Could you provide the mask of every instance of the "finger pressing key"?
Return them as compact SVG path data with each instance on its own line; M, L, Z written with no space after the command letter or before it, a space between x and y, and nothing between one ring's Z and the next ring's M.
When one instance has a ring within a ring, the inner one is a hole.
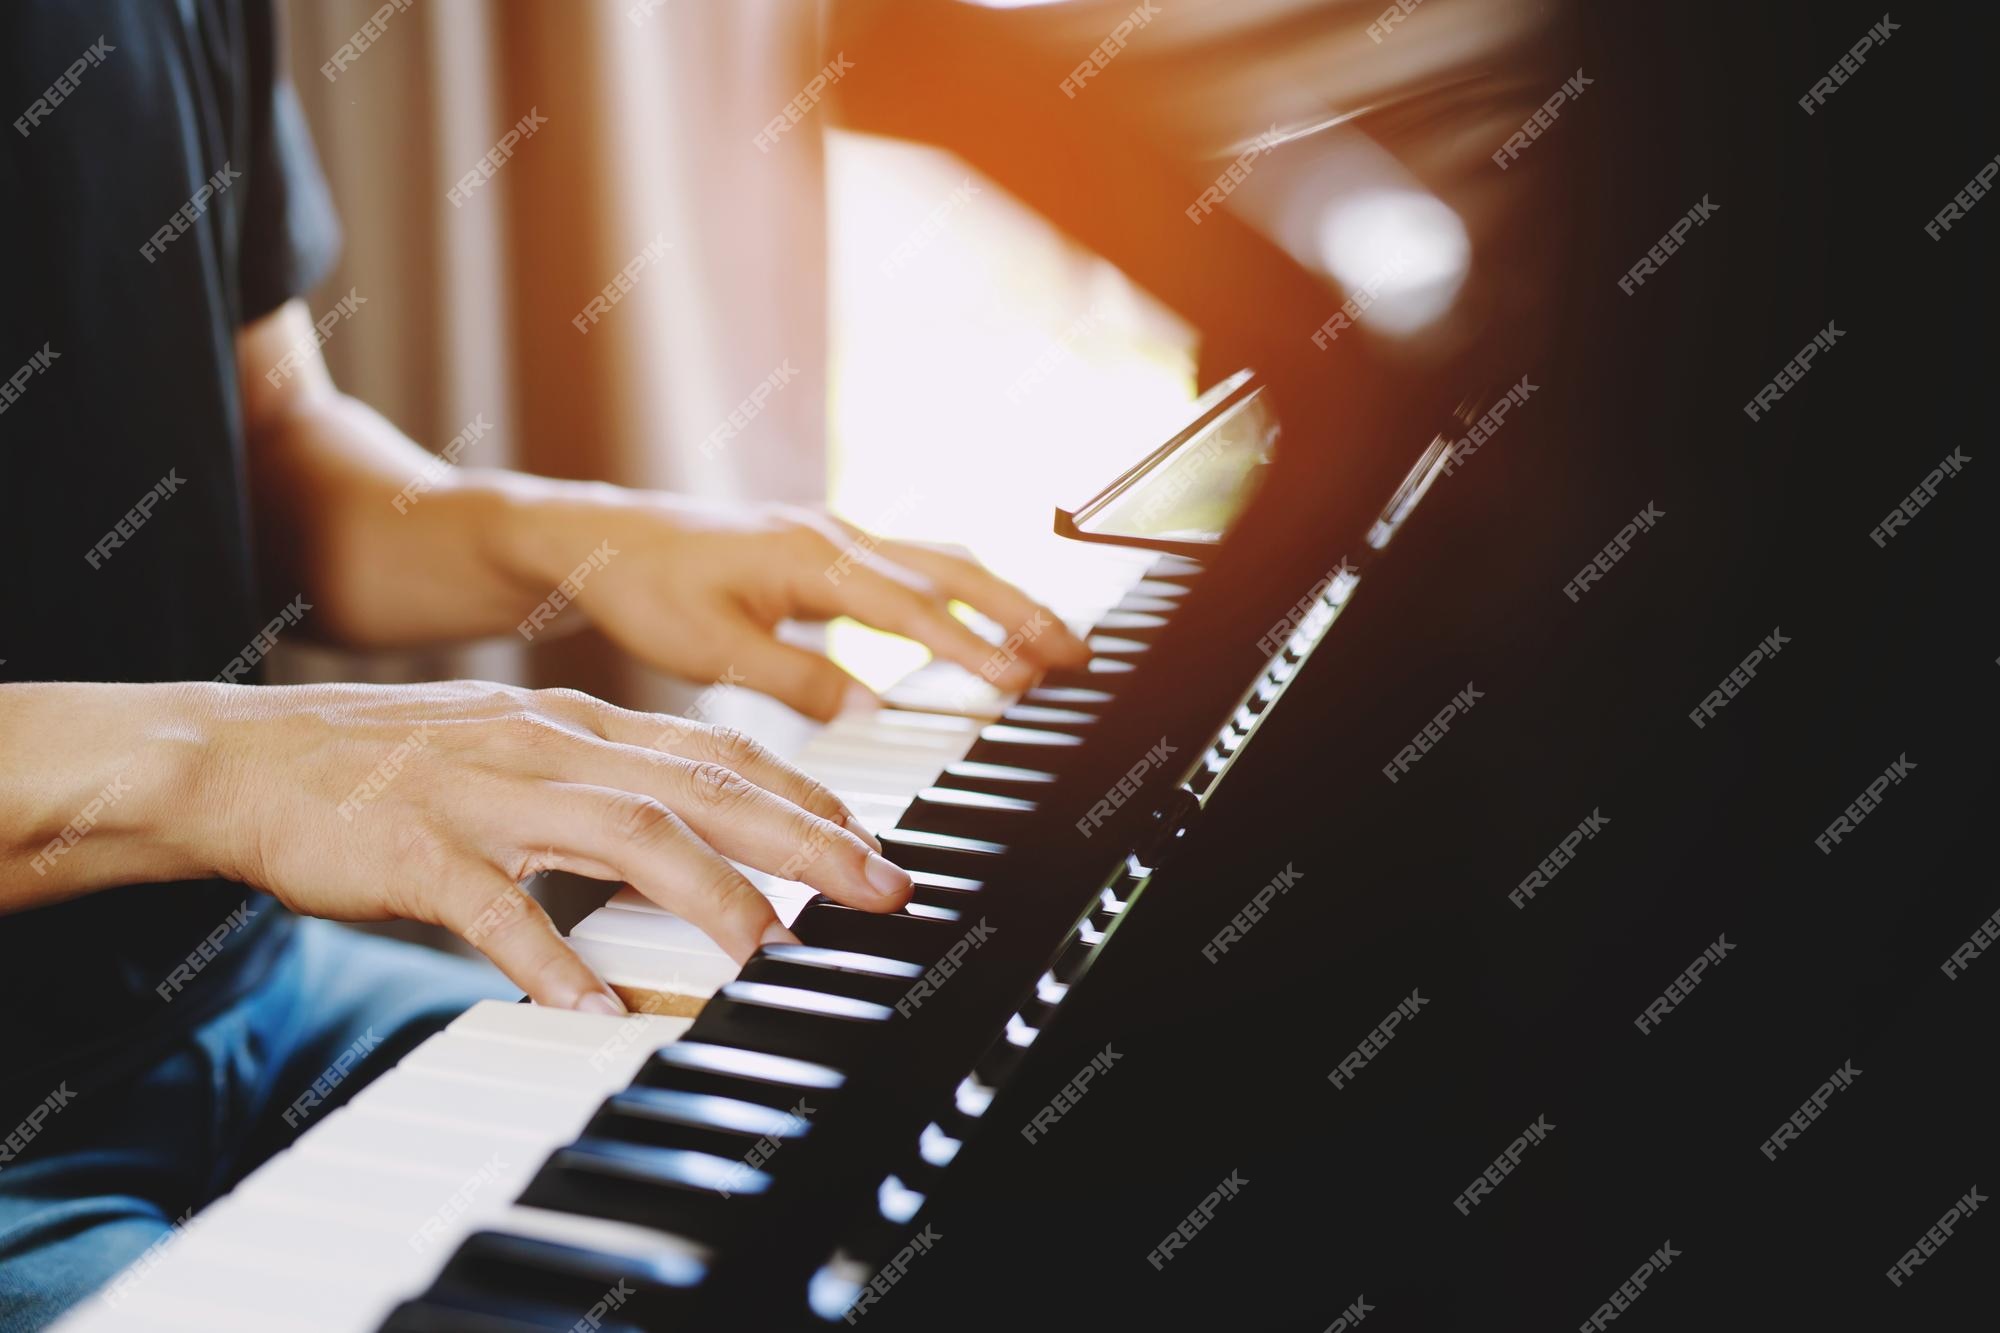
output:
M623 880L660 906L694 923L738 962L747 961L760 944L797 942L778 919L770 901L670 808L653 797L611 787L552 782L540 786L531 807L517 824L518 836L534 847L551 849L542 858L544 864L598 878Z

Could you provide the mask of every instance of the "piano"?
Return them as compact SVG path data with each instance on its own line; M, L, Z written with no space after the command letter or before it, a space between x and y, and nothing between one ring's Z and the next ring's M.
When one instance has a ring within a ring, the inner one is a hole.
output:
M1079 566L1064 613L1096 653L1083 669L1051 673L1020 695L1002 695L970 672L935 662L889 689L880 710L850 714L818 730L793 760L844 798L918 885L910 905L893 916L861 912L746 868L802 943L764 948L741 968L695 928L625 887L571 928L570 940L633 1009L625 1018L485 1001L430 1038L74 1313L63 1329L482 1331L591 1328L806 1327L867 1307L871 1280L920 1230L925 1197L1115 933L1119 920L1285 696L1287 686L1361 583L1359 571L1339 571L1313 590L1205 745L1154 744L1121 754L1103 800L1078 806L1061 798L1150 656L1210 575L1188 556L1115 549ZM1071 812L1059 825L1093 865L1072 893L1032 893L1023 881L1022 840ZM1203 398L1177 448L1200 457L1216 419L1244 409L1241 377ZM756 1313L727 1288L759 1292Z
M828 724L790 758L843 797L917 883L907 909L883 916L842 907L795 883L749 872L802 943L764 948L740 968L691 926L625 887L575 925L569 938L634 1010L622 1019L489 1001L469 1010L178 1231L60 1325L66 1333L119 1329L449 1333L838 1326L864 1318L929 1244L925 1208L969 1142L1020 1127L988 1123L1157 875L1200 830L1202 811L1283 707L1289 687L1372 579L1464 433L1519 373L1467 327L1505 316L1504 293L1474 287L1427 338L1390 338L1364 321L1316 344L1352 287L1254 213L1252 194L1191 224L1185 209L1264 126L1254 105L1229 129L1189 93L1201 51L1227 49L1235 21L1270 54L1337 37L1351 61L1359 11L1339 5L1190 6L1185 27L1161 16L1156 65L1134 39L1128 80L1105 79L1069 102L1052 92L1075 61L1075 19L950 5L859 3L838 7L833 47L895 78L843 81L839 114L855 127L944 143L1120 265L1204 332L1204 393L1183 432L1062 519L1090 547L1057 610L1093 647L1091 662L1004 697L973 676L934 664L886 692L884 708ZM1449 106L1493 124L1523 81L1468 78L1464 40L1449 59L1402 33L1352 115L1289 115L1258 174L1322 181L1326 160L1417 132L1418 94L1450 88ZM1218 433L1262 422L1226 522L1175 520ZM1518 5L1430 0L1488 16L1487 44L1519 40ZM1199 83L1217 99L1242 96L1240 51L1227 78ZM1166 99L1185 113L1171 132L1143 127Z

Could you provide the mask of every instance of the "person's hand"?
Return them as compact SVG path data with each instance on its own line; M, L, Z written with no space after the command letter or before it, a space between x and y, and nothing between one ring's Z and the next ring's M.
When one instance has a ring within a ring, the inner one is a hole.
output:
M620 646L654 666L699 682L728 678L774 696L809 717L824 720L868 696L865 688L822 656L782 643L773 632L784 619L824 620L841 614L914 640L1004 689L1022 689L1045 667L1082 664L1088 650L1054 614L970 559L919 545L875 538L839 520L798 508L711 506L657 493L606 490L589 500L530 508L518 520L537 529L523 547L539 553L538 568L553 583L576 571L574 601L584 616ZM1009 637L1004 648L987 642L950 612L951 600L963 601L998 624Z
M532 873L552 868L631 884L651 900L695 923L739 962L763 943L795 942L766 899L725 857L804 883L845 904L879 912L901 908L912 886L831 792L736 732L618 708L570 690L534 691L481 681L396 686L182 687L174 722L201 741L191 817L206 831L203 860L213 871L269 892L295 911L344 920L412 919L444 925L468 940L539 1004L622 1013L622 1006L517 885Z

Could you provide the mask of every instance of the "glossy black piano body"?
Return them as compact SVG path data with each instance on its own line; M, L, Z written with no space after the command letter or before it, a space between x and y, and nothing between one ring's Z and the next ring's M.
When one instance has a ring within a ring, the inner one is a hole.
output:
M695 1285L655 1284L658 1327L783 1329L851 1315L875 1327L1326 1327L1364 1298L1371 1327L1509 1326L1583 1319L1662 1238L1700 1240L1718 1269L1646 1293L1651 1318L1690 1321L1757 1255L1818 1283L1792 1292L1802 1310L1848 1307L1814 1256L1870 1257L1873 1221L1845 1214L1827 1177L1771 1175L1755 1144L1852 1040L1936 1098L1922 1170L1975 1161L1951 1075L1896 1056L1894 1008L1868 1007L1848 976L1870 937L1867 855L1823 864L1810 838L1859 753L1931 745L1947 788L1969 762L1945 699L1909 690L1922 659L1969 691L1962 631L1897 595L1911 568L1864 567L1850 527L1915 466L1857 453L1808 508L1783 459L1814 431L1895 433L1906 422L1870 401L1830 394L1749 439L1733 403L1676 394L1724 364L1741 379L1830 295L1828 247L1875 243L1858 219L1784 250L1834 198L1822 161L1757 100L1772 61L1794 70L1798 14L1554 12L1553 19L1380 103L1360 123L1480 226L1477 275L1452 326L1418 347L1361 336L1312 344L1342 293L1261 232L1221 211L1192 226L1183 209L1228 156L1148 124L1163 94L1241 53L1200 47L1067 99L1050 92L1074 60L1025 14L890 3L843 7L835 40L872 77L842 84L848 124L945 144L1128 272L1203 331L1208 380L1253 365L1280 403L1285 434L1272 477L1211 561L1163 571L1165 623L1106 630L1147 642L1126 672L1051 680L1009 725L1083 744L1034 746L1000 732L940 786L1030 804L922 800L898 851L955 919L873 920L821 903L799 919L805 952L768 951L593 1126L604 1144L560 1153L532 1189L708 1240L717 1260ZM1272 663L1257 644L1345 558L1363 571L1334 631L1302 662L1225 782L1181 792ZM677 1095L816 1109L749 1188L721 1192L684 1153L713 1149L714 1127L675 1120ZM1774 623L1827 641L1735 736L1689 727L1685 705ZM1614 280L1704 186L1708 161L1767 248L1719 239L1710 265L1692 250L1647 307ZM1715 932L1758 943L1734 1002L1685 1019L1700 1042L1647 1041L1629 1019ZM1522 374L1548 388L1493 450L1433 485L1392 546L1368 540L1415 465ZM1602 116L1571 115L1514 171L1471 174L1461 139L1511 124L1578 63L1601 76ZM586 1257L467 1255L433 1295L516 1310L597 1277ZM1594 845L1529 911L1506 897L1578 820L1601 808L1615 834ZM1543 1115L1556 1133L1504 1187L1506 1208L1455 1209L1467 1181ZM1588 599L1562 589L1647 504L1667 517ZM1233 1172L1248 1183L1166 1257L1158 1245ZM1203 950L1285 871L1296 878L1225 952ZM1383 769L1457 697L1464 715L1392 779ZM1904 1097L1855 1116L1881 1132L1917 1133L1924 1113ZM1979 1030L1974 1017L1928 1010L1933 1055ZM1847 302L1888 321L1913 317L1904 293L1880 286ZM1693 70L1717 70L1712 106L1673 121ZM1912 909L1927 923L1977 919L1963 890ZM1337 4L1310 10L1290 37L1369 19ZM1903 689L1897 709L1856 708L1848 671L1860 662L1875 697ZM1926 566L1950 600L1970 596L1949 549ZM1124 780L1138 789L1087 832L1077 822ZM1188 761L1151 784L1129 775L1148 753ZM964 948L920 1005L906 983ZM1348 1086L1328 1078L1365 1037L1373 1049ZM1384 1015L1420 997L1392 1044L1373 1040ZM1931 818L1925 866L1958 836ZM1895 956L1898 996L1929 962ZM414 1308L397 1327L452 1327ZM1919 364L1878 343L1875 366ZM1097 1060L1088 1097L1065 1092ZM1800 775L1823 758L1840 783Z

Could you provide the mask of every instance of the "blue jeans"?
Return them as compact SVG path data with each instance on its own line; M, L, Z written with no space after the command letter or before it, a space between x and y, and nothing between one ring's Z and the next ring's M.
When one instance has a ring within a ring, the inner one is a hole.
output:
M516 999L519 994L491 966L305 919L257 990L183 1033L154 1061L110 1089L95 1089L51 1114L40 1138L0 1174L0 1333L40 1329L109 1280L188 1213L216 1199L425 1038L482 998ZM368 1052L320 1103L299 1109L301 1097L355 1046Z

